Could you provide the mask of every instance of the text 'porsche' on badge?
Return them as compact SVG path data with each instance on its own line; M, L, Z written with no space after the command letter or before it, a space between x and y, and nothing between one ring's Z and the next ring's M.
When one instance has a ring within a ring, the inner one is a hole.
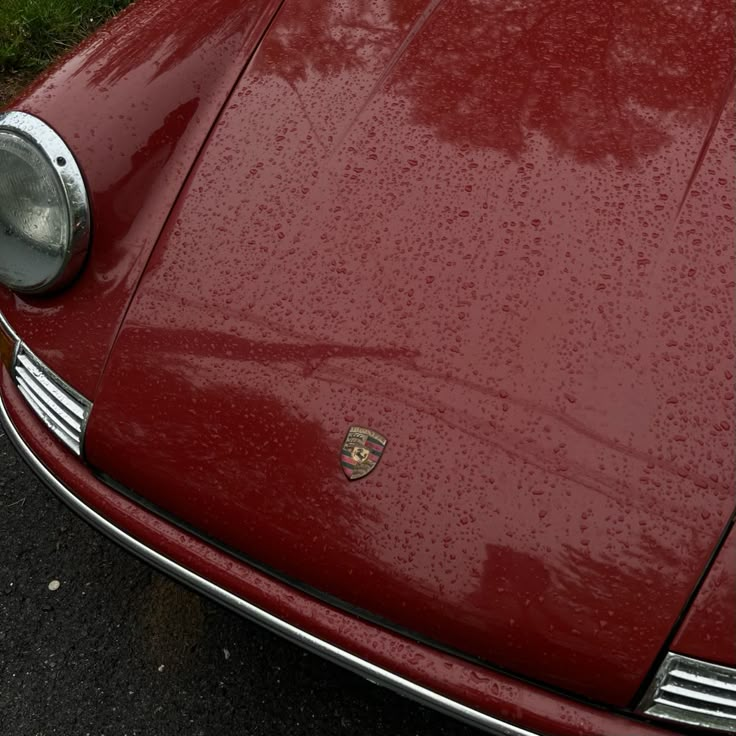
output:
M340 460L343 471L350 481L364 477L374 469L380 460L387 444L387 439L379 433L363 427L354 426L349 429L342 447Z

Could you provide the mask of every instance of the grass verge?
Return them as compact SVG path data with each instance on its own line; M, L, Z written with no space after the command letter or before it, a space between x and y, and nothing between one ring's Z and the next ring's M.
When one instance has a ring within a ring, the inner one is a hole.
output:
M0 0L0 105L9 101L11 97L62 53L77 43L110 17L130 4L131 0Z

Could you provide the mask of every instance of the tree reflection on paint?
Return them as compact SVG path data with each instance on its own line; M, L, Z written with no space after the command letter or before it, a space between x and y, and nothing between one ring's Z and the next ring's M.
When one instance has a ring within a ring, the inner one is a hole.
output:
M415 122L434 130L440 138L462 145L501 149L515 155L521 152L530 133L542 133L561 150L583 161L613 157L624 164L655 151L670 140L662 116L675 115L674 123L713 117L730 85L734 60L733 38L734 8L731 0L717 0L675 5L657 0L621 0L602 4L593 0L489 1L436 3L388 2L375 5L361 0L347 4L314 0L289 9L267 44L268 68L293 85L315 73L324 76L366 67L369 59L389 47L402 58L389 58L382 87L407 99Z

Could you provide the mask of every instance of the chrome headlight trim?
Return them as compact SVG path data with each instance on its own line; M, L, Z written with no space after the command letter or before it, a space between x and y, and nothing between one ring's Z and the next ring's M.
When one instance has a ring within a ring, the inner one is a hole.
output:
M15 288L14 290L25 293L43 293L64 287L78 274L84 264L89 246L91 230L91 216L88 195L81 171L71 151L58 134L44 122L30 114L17 111L0 114L0 130L7 130L23 138L31 144L46 158L57 177L64 195L69 223L69 238L63 263L55 276L47 281L25 288Z
M641 713L670 721L706 729L714 729L728 733L736 733L736 669L669 652L665 658L639 707Z

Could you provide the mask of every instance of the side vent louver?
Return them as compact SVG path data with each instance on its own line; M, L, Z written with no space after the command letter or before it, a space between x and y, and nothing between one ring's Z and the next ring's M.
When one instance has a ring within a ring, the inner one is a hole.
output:
M715 729L729 733L736 733L736 669L730 668L675 654L669 652L639 707L642 713L698 727Z
M52 433L77 455L81 457L85 428L93 405L70 387L37 358L21 342L13 366L13 376L18 389L31 407Z

